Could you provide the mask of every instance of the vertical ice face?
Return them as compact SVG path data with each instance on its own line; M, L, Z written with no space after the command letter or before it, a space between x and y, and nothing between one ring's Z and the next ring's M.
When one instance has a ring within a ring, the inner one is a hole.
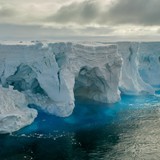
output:
M23 93L17 92L19 91L13 90L11 87L7 88L3 88L1 85L0 88L0 134L9 133L16 131L27 125L30 125L34 120L37 116L37 111L33 109L28 108L27 105L28 104Z
M55 55L56 60L60 68L59 75L62 77L61 82L62 87L64 85L68 88L69 94L74 101L74 92L76 96L81 96L81 97L105 103L112 103L116 102L120 99L118 87L122 61L121 57L117 54L117 46L115 45L85 44L62 43L60 44L50 44L51 48L52 48Z
M38 114L35 110L27 108L27 105L32 103L41 107L45 112L62 117L71 115L74 107L75 96L103 103L114 103L120 100L120 89L122 93L131 95L146 94L153 94L154 90L150 85L159 87L160 69L160 43L143 43L122 42L115 44L85 43L51 43L45 45L41 43L34 44L8 45L0 45L0 84L4 87L0 87L0 133L6 133L15 131L31 123Z
M106 103L112 103L117 102L120 98L118 86L124 94L136 94L148 93L153 94L155 90L148 84L155 85L159 85L159 72L154 72L159 66L159 49L157 43L142 43L120 42L122 43L104 45L95 43L90 44L66 43L52 43L45 45L41 43L29 45L0 45L0 83L6 88L11 85L17 90L24 93L29 103L33 103L39 105L45 111L58 116L68 116L73 112L75 96L78 96L96 101ZM118 44L118 50L116 49ZM150 75L153 78L149 78ZM123 66L122 63L122 58L123 60Z
M27 99L28 103L32 103L41 106L42 109L47 112L59 116L67 116L71 114L73 110L74 106L74 100L75 95L90 99L96 101L106 103L112 103L117 102L120 98L118 87L122 61L121 57L117 54L117 45L86 44L62 43L57 43L49 44L45 46L40 43L39 44L29 45L0 45L1 64L0 76L1 84L5 87L12 85L15 89L20 91L24 93Z
M151 43L141 43L139 52L138 56L139 62L139 71L142 78L146 83L148 83L154 87L160 88L160 43L158 42L153 42Z
M139 64L140 64L138 56L144 54L142 53L141 52L141 43L127 42L122 42L118 43L118 51L121 56L122 54L123 62L121 75L120 84L120 89L123 94L131 95L146 94L152 94L154 93L154 89L148 83L144 82L139 73Z
M15 90L23 91L29 103L37 104L42 107L45 111L55 115L62 116L67 116L71 114L74 106L74 99L71 99L68 90L63 82L63 78L61 81L62 85L61 86L61 92L60 89L60 80L59 67L55 59L55 56L48 46L44 46L43 44L39 43L40 44L26 45L0 45L1 66L3 66L0 74L1 76L1 82L4 88L9 86L7 85L13 85Z

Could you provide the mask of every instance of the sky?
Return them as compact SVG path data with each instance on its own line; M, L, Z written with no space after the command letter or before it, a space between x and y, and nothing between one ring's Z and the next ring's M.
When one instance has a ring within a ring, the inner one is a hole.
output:
M156 40L160 38L160 0L26 0L0 0L0 39L45 39L75 37L97 37L120 38L129 38L136 39L140 38L145 39L151 39Z

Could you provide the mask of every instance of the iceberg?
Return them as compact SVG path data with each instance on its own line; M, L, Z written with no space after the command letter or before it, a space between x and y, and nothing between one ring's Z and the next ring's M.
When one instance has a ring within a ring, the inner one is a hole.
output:
M155 88L160 88L160 43L158 42L146 43L148 42L142 42L144 43L140 43L140 48L138 56L139 62L139 71L142 78L145 82L149 84Z
M140 64L142 65L146 64L141 61L140 58L140 56L144 56L146 52L142 52L142 44L137 42L119 42L118 45L118 53L122 56L123 62L122 69L119 86L122 93L128 95L132 95L149 94L153 94L155 93L155 89L151 86L151 83L147 83L147 81L144 81L144 77L139 71L141 67L140 68ZM143 72L144 74L148 67L144 68L143 66L144 72ZM149 75L151 75L150 72ZM148 50L147 52L149 52Z
M29 104L35 104L41 107L45 111L51 114L64 117L69 115L73 112L75 96L81 96L84 98L88 98L92 100L104 103L114 103L120 100L120 93L118 87L122 60L117 51L117 45L89 44L60 43L54 43L46 44L38 43L31 45L0 45L0 53L1 59L0 63L1 67L0 74L0 78L2 86L7 88L10 85L12 85L14 89L24 93Z
M7 89L0 86L0 134L11 133L20 129L23 127L24 127L31 124L37 116L37 111L33 109L28 108L27 106L27 102L23 93L21 93L15 90L14 91L12 87L10 87Z
M160 58L159 54L160 48L160 44L158 43L121 42L109 43L73 43L69 42L47 43L37 42L39 43L24 44L26 43L16 44L0 44L0 86L0 96L1 100L0 105L0 133L9 133L17 130L33 122L37 115L37 110L26 107L30 104L38 105L43 111L56 116L65 117L71 115L75 106L75 97L79 97L102 103L113 103L118 102L121 98L121 94L131 95L154 94L156 89L154 87L160 85L159 81L160 71L156 68L160 68Z
M89 44L82 44L63 43L59 44L52 44L51 47L55 55L56 60L60 69L60 76L62 80L62 84L64 83L67 87L73 100L75 96L78 96L96 101L104 103L113 103L117 102L120 98L120 93L118 87L121 68L122 60L117 51L117 45L111 45Z

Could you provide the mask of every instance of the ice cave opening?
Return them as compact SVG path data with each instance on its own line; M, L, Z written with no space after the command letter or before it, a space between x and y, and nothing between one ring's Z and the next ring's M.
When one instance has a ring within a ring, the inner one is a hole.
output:
M21 91L19 92L27 91L29 90L30 91L34 94L37 94L38 93L42 95L46 95L45 91L42 89L37 79L37 75L32 69L30 66L23 64L22 64L18 66L16 72L12 75L7 78L5 84L3 84L3 86L8 88L9 85L14 87L12 88L15 90Z
M91 100L97 102L101 99L102 99L105 92L106 92L107 86L106 88L107 84L106 81L101 73L100 69L98 67L94 67L92 68L88 66L85 66L81 68L78 74L75 79L74 91L74 95L76 100Z

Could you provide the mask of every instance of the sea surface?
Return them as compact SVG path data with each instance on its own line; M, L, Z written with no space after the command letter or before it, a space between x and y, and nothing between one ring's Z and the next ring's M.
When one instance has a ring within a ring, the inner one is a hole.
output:
M19 131L9 135L0 135L0 160L159 160L160 158L160 94L158 93L153 96L122 96L122 100L120 102L113 105L104 105L82 100L76 101L76 106L72 115L67 118L61 118L49 115L39 111L39 114L34 123L30 126L24 128Z

